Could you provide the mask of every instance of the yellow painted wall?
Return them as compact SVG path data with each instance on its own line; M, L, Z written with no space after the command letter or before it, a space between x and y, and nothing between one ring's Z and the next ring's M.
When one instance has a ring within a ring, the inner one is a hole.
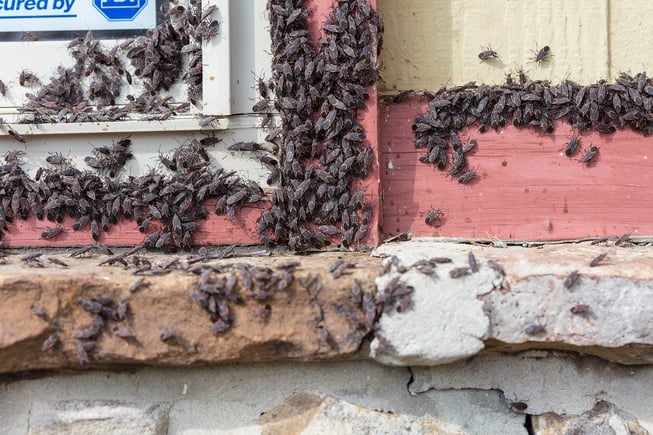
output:
M609 63L611 72L614 77L621 71L629 71L633 73L647 71L649 76L653 76L653 2L646 0L629 1L609 0Z
M377 0L377 7L384 21L385 29L383 49L381 55L382 66L380 91L388 91L431 87L443 77L445 82L451 75L451 33L450 0ZM447 61L437 61L444 58Z
M378 0L378 8L384 20L385 30L380 89L383 94L408 89L436 89L445 84L451 85L473 81L489 83L502 83L507 73L523 67L531 78L549 79L555 82L567 78L582 83L590 83L602 79L612 80L622 71L635 73L650 69L653 77L653 2L646 0L561 0L539 1L514 0ZM532 61L534 49L549 44L553 56L548 63L538 65ZM498 52L500 59L482 63L477 56L488 45Z

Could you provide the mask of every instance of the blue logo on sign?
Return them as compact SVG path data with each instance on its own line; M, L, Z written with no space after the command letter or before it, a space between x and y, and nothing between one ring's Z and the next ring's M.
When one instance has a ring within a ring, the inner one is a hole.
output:
M148 0L93 0L94 7L109 21L131 21L145 8Z

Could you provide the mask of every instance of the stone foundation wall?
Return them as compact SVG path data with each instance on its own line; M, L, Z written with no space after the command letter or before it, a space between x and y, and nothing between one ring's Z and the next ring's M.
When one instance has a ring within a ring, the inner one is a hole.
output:
M243 301L232 303L232 323L226 331L211 332L212 320L192 298L202 277L191 272L195 257L161 258L149 253L138 254L153 265L142 287L130 290L135 268L99 265L109 256L98 255L70 261L70 267L27 269L13 252L0 270L0 434L199 434L232 433L254 434L391 433L508 434L644 434L653 431L653 270L650 266L651 248L646 240L588 242L551 245L528 243L521 246L491 246L420 239L378 247L372 254L333 252L290 258L276 255L262 257L236 252L237 258L206 257L197 262L212 273L230 273L236 266L261 273L293 274L286 287L273 290L263 301L251 299L242 288ZM103 300L104 325L90 338L80 337L92 319L83 301ZM83 365L74 351L91 340L94 340ZM161 332L175 327L174 343L161 338ZM58 338L51 347L44 346L54 330ZM256 317L262 305L267 308L267 318ZM119 327L128 329L134 335L122 338ZM159 266L174 261L172 271ZM338 272L329 271L335 265L346 265Z
M29 379L4 380L0 397L0 426L5 434L221 434L420 433L475 434L553 434L566 433L589 434L644 434L653 430L653 369L647 366L622 366L595 358L563 353L533 351L515 355L487 355L440 367L398 368L363 360L325 363L269 363L169 369L157 368L65 374Z

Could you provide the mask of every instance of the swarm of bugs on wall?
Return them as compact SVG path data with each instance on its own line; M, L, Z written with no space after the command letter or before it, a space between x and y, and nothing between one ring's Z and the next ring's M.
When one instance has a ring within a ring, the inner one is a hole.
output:
M26 93L27 100L21 109L23 123L50 123L115 121L127 119L133 113L145 114L142 120L164 120L179 112L189 111L189 103L173 103L170 96L164 97L158 93L169 88L181 79L188 85L188 101L195 105L202 102L202 42L215 37L219 30L219 22L211 17L218 8L214 5L202 8L200 0L190 0L188 7L178 5L162 10L164 18L163 22L144 36L128 40L108 50L89 31L86 36L73 39L67 47L76 64L70 68L59 67L48 83L39 88L35 93ZM139 96L127 95L128 104L118 104L125 87L135 82L135 76L142 81L143 91ZM31 86L39 84L38 79L28 71L22 71L19 80L20 86ZM128 60L130 67L123 60Z
M110 297L99 295L90 298L77 300L78 305L91 316L91 324L72 331L72 338L76 341L75 352L81 367L85 369L89 367L91 354L96 348L98 338L107 331L108 324L112 324L111 332L115 336L128 341L135 341L135 337L129 328L124 325L129 307L128 300L121 300L118 304ZM57 329L47 337L41 346L41 352L48 352L57 347L61 341L62 331ZM50 323L51 327L55 327L54 323L40 306L32 305L31 310L33 314Z
M115 323L111 329L112 334L125 340L135 340L134 336L130 329L121 323L125 320L128 308L128 302L124 300L117 304L111 298L103 296L95 296L88 299L79 299L78 303L84 311L88 312L92 317L92 323L90 326L73 331L72 337L80 342L76 345L76 351L78 359L82 368L88 368L89 364L89 353L95 349L97 340L107 329L107 322Z
M262 163L278 168L281 185L272 195L272 207L264 211L259 223L260 239L269 244L287 244L293 251L324 247L336 236L347 247L363 240L372 220L372 208L365 203L365 188L351 192L354 180L366 178L374 157L357 115L369 97L367 89L377 80L377 59L383 27L379 17L366 0L338 0L327 19L316 51L307 29L308 10L302 8L304 0L269 0L273 61L273 80L257 82L262 101L256 104L253 111L279 111L282 127L267 136L269 141L280 141L279 161L269 158ZM5 165L0 166L0 181L3 196L0 221L3 231L15 219L26 219L31 215L60 224L66 215L74 218L73 231L90 229L94 240L122 218L135 220L144 234L144 243L128 252L110 257L99 264L135 267L139 277L129 288L130 294L147 285L143 274L167 273L168 267L158 268L136 252L146 247L171 251L192 246L192 234L209 212L204 207L206 199L217 199L215 212L233 219L237 208L265 197L257 184L242 180L233 173L210 167L205 147L215 143L192 139L158 159L171 175L164 175L154 169L141 177L117 178L132 154L128 137L110 145L97 147L84 159L91 170L78 170L60 153L48 157L49 168L40 168L33 180L21 169L21 153L5 154ZM49 83L30 96L23 109L23 122L65 122L118 121L135 112L147 114L145 119L165 119L188 105L175 105L159 95L181 77L188 83L190 104L201 101L201 42L217 34L218 22L209 18L215 9L201 7L200 0L191 0L191 7L174 6L164 12L166 22L144 36L107 51L90 33L68 45L77 62L75 68L59 68ZM247 297L261 303L261 320L269 318L271 308L266 303L275 292L292 285L298 262L270 268L238 263L228 266L212 266L203 264L189 265L186 271L200 275L191 298L209 314L212 333L226 332L235 321L229 304L242 304ZM79 362L86 369L97 338L106 329L105 322L124 320L127 304L96 298L80 301L82 308L94 316L93 326L74 331ZM377 297L368 291L361 294L361 306L366 306L370 330L383 311L401 311L409 307L412 288L395 279ZM125 83L132 85L133 76L142 80L146 90L139 97L127 96L127 106L115 106ZM323 315L315 323L320 342L330 343ZM260 152L261 145L251 142L233 144L229 149ZM130 329L114 324L112 334L127 340L134 339ZM344 275L352 265L344 262L336 264L331 272L334 279ZM58 331L43 342L43 352L53 348L60 340ZM44 267L37 253L21 260L30 267ZM167 328L160 337L163 342L173 339L177 331ZM63 231L59 225L47 230L46 238L56 237ZM319 285L313 278L307 287L317 292ZM131 65L123 63L123 53Z
M373 160L373 150L365 141L365 133L356 116L368 97L367 88L376 81L378 67L375 61L381 44L382 22L366 0L341 0L336 3L323 26L323 34L315 51L307 29L308 10L302 8L304 0L269 0L274 77L269 81L259 80L258 89L262 99L254 108L271 112L270 105L281 114L282 127L267 135L270 141L280 141L280 161L266 156L261 161L272 169L270 184L280 179L281 185L272 195L272 207L264 211L259 222L259 236L265 244L287 244L293 251L325 247L337 236L345 247L359 242L366 236L372 217L372 208L365 203L365 187L351 192L354 180L366 178ZM204 208L192 202L219 196L216 212L233 218L235 208L262 198L264 194L252 183L243 183L232 174L214 173L202 161L207 160L204 148L192 142L175 151L195 162L180 167L168 156L161 156L161 163L175 175L169 180L153 171L126 186L112 179L124 163L126 154L106 147L97 148L84 161L105 178L71 168L60 155L52 168L42 168L38 174L46 184L56 178L64 192L43 202L45 195L25 189L10 189L13 200L5 203L4 223L18 216L25 218L33 208L36 215L58 222L67 214L78 219L74 229L90 227L95 239L122 215L136 219L142 232L150 234L147 244L154 247L188 247L191 237L185 235L197 227L191 223L206 216ZM129 41L108 51L90 33L71 42L69 47L78 64L72 69L59 68L53 80L31 96L23 109L25 122L71 122L121 120L131 112L145 112L147 119L165 119L177 110L187 110L187 105L173 107L168 98L161 98L157 91L168 88L183 72L182 53L190 56L192 65L185 69L192 103L202 96L193 94L193 82L199 87L201 79L191 71L201 66L200 41L217 35L218 23L210 18L215 9L210 7L202 9L199 0L193 0L188 8L177 5L165 11L166 21L145 36ZM131 83L132 75L120 56L123 51L133 68L133 75L143 80L146 91L123 108L114 105L124 82ZM67 193L73 190L63 185L71 184L78 192L76 181L99 192L109 191L102 200L114 201L103 208L87 204L100 200L83 198L82 204ZM2 176L26 178L18 163L7 163ZM184 200L194 195L182 189L176 191L168 185L194 185L198 198ZM261 149L257 143L239 143L243 151ZM151 233L149 226L154 219L163 222L163 228ZM143 183L149 191L144 199L129 190L143 191ZM159 190L164 191L161 202L151 204ZM91 82L87 90L80 81L84 76Z
M282 125L279 170L282 185L272 194L272 207L264 211L259 223L260 238L267 244L287 244L293 251L320 248L330 243L332 237L340 237L343 246L350 246L362 240L368 231L372 210L365 203L365 188L351 193L353 180L364 178L368 174L373 156L373 148L364 145L366 136L356 116L368 97L367 89L377 78L376 58L382 31L381 20L366 0L340 0L336 2L322 27L322 35L315 50L307 29L308 10L301 8L305 0L268 0L273 57L271 86L261 82L259 89L263 102L268 101L271 91L275 94L274 107L280 114ZM263 109L266 103L256 108Z
M277 172L282 184L273 194L272 207L264 211L258 226L264 243L286 244L293 250L324 247L337 235L346 247L360 241L366 236L373 209L365 204L365 189L350 192L353 180L365 178L372 162L373 148L364 145L365 135L356 115L368 97L367 89L377 78L376 62L382 29L380 19L365 0L338 1L323 27L324 34L315 53L307 28L308 12L302 8L303 0L271 0L268 5L272 26L273 80L257 82L262 99L253 111L271 111L270 105L281 114L282 128L269 134L267 141L281 140L279 161L268 157L261 161ZM192 139L158 160L171 173L168 177L154 170L141 177L121 181L116 177L132 156L128 137L110 145L94 148L84 161L92 170L81 171L71 166L66 158L58 153L48 157L49 168L41 168L33 180L22 170L19 152L4 156L7 163L0 168L4 196L0 217L3 229L16 218L27 219L30 214L60 224L66 215L74 217L73 231L89 228L95 241L121 218L135 219L145 238L143 245L101 262L136 267L136 273L166 273L135 253L142 248L157 248L169 251L192 247L192 236L208 213L203 204L212 197L217 200L215 212L234 218L236 210L248 202L257 202L265 197L257 184L241 180L234 173L212 169L204 148L216 142ZM164 119L187 106L174 106L157 92L166 89L182 74L181 53L191 57L184 78L189 86L189 101L195 105L201 98L201 40L215 35L218 23L209 19L213 9L202 10L196 0L188 10L178 6L166 11L167 23L144 36L107 52L90 34L71 43L70 50L78 61L74 69L59 68L55 77L30 98L24 109L24 122L72 122L121 120L132 112L146 113L148 119ZM190 297L209 314L212 333L226 332L234 322L230 305L243 303L245 297L261 303L261 320L268 319L272 308L266 302L275 292L291 285L296 264L267 268L239 263L228 269L202 264L186 269L200 276ZM385 309L395 306L398 311L408 306L410 289L396 281L378 302L369 291L362 298L372 300L374 314L368 320L371 326ZM123 83L132 83L132 75L117 54L125 49L135 76L144 80L145 92L121 109L115 106ZM86 368L97 337L105 328L96 314L97 325L78 331L77 353L81 366ZM230 150L261 152L260 143L244 142L231 145ZM319 342L330 343L323 317L315 323ZM36 254L22 260L30 267L45 267ZM55 347L60 338L57 332L43 343L45 351ZM132 332L117 325L112 331L116 335L130 340ZM59 225L44 232L46 238L56 237L63 231ZM173 339L177 331L167 330L160 335L163 342ZM128 290L136 291L146 283L141 275ZM334 279L351 265L344 263L333 269ZM80 83L80 76L91 81L87 90Z
M89 229L95 241L121 218L136 220L140 231L146 234L145 246L167 250L191 247L192 235L209 213L202 204L208 199L217 198L215 213L235 218L235 211L247 202L257 202L265 196L257 183L243 181L232 172L211 168L205 147L217 143L216 138L207 137L203 139L192 139L176 148L170 156L160 156L160 163L170 172L168 176L154 169L142 177L120 181L117 177L127 161L133 157L130 151L131 139L125 138L108 146L97 147L84 160L93 171L76 169L62 154L52 154L46 159L50 167L39 168L33 180L21 167L21 154L17 151L5 153L5 164L0 167L0 180L3 196L0 211L0 235L15 218L26 219L31 215L60 224L66 215L74 218L73 231ZM189 103L173 104L170 97L160 97L159 91L169 89L172 84L181 79L187 82L190 102L194 104L201 102L202 77L201 44L219 33L219 23L212 18L217 9L215 5L202 8L200 0L191 0L186 7L179 5L163 10L164 22L143 36L127 41L107 51L91 32L70 42L68 48L76 63L72 68L59 67L49 83L42 86L34 93L27 93L21 123L44 123L114 121L125 119L131 113L145 113L145 120L164 120L179 111L188 110ZM116 105L126 83L132 85L133 75L143 82L144 91L138 97L127 95L128 105ZM38 85L38 78L24 70L19 81L22 86ZM58 225L43 232L42 239L56 238L64 230ZM19 142L24 142L25 138L9 127L8 132ZM131 67L124 64L123 59L130 61Z
M206 200L213 198L218 200L214 212L234 220L236 210L248 203L260 201L265 195L257 183L242 180L235 173L211 167L205 147L215 141L193 138L177 147L169 157L160 156L170 174L165 175L155 169L140 177L130 177L120 181L118 176L124 165L132 156L130 151L131 139L124 138L110 145L93 148L92 154L84 159L93 170L82 170L70 165L67 159L59 154L52 154L47 159L49 168L39 168L33 179L21 167L20 153L5 153L5 164L0 166L0 191L2 195L0 211L0 236L15 219L26 219L32 215L61 225L66 215L75 219L72 229L76 231L90 229L93 239L98 240L102 231L107 231L121 219L133 219L138 223L140 231L146 234L145 246L169 251L191 247L194 232L199 228L199 221L206 219L210 212L205 207ZM43 238L54 238L63 230L52 228L44 233Z
M254 321L267 323L272 315L271 302L279 292L290 289L294 286L306 290L311 297L316 313L314 321L315 333L320 343L335 348L335 343L326 326L323 309L317 297L322 284L319 274L297 279L295 273L301 266L300 261L287 261L268 266L243 262L230 262L226 259L236 255L233 246L225 248L218 254L209 255L205 248L184 261L174 256L163 264L152 261L142 254L143 246L139 246L119 254L110 256L98 264L108 266L120 264L139 276L128 289L130 295L148 286L145 277L167 274L173 271L189 273L199 277L190 295L194 302L207 313L210 322L207 326L208 331L217 335L228 332L235 322L233 306L253 302L260 306L253 313ZM75 343L76 354L82 368L87 369L97 348L97 341L103 334L108 333L125 340L128 344L138 344L138 336L128 326L129 299L123 299L116 303L116 298L102 293L79 299L74 303L91 316L90 321L72 332L71 336ZM386 287L376 304L379 311L372 320L377 321L385 306L386 311L393 307L400 311L411 303L407 296L413 289L397 281ZM58 328L42 343L41 352L49 352L61 343L64 332ZM160 340L170 345L179 344L183 339L176 328L166 327L160 335ZM55 328L56 324L40 306L32 305L31 312ZM21 257L22 261L39 261L40 252ZM365 298L376 298L371 292L366 292ZM218 263L207 263L212 259L226 260ZM76 257L85 253L80 251L69 254ZM357 315L352 312L352 321L359 322ZM343 264L337 260L334 264Z
M449 175L462 183L470 182L477 173L469 170L466 151L471 148L462 143L457 134L463 128L478 125L481 133L490 128L495 129L511 124L518 128L536 128L545 133L553 133L555 120L564 119L578 132L592 129L604 134L611 134L624 127L629 127L645 136L653 133L653 80L643 73L632 76L622 73L612 85L603 80L591 85L582 86L568 80L555 85L545 80L530 80L521 69L517 81L508 75L505 84L492 86L472 83L448 88L442 88L436 92L425 91L423 95L430 99L428 111L417 117L413 126L416 148L426 148L427 152L418 159L424 164L433 164L440 170L448 169ZM578 162L585 164L592 164L600 150L599 146L588 144ZM581 149L579 136L575 135L570 139L564 153L571 158ZM549 47L545 46L537 54L535 61L541 61L551 54ZM453 151L448 150L451 144Z
M190 293L191 300L208 314L207 331L219 335L230 330L235 321L233 306L254 303L260 305L254 312L254 320L267 323L272 315L272 302L279 292L305 290L310 294L315 312L315 332L320 344L333 348L337 347L326 326L324 311L317 297L322 285L322 277L313 273L298 279L294 274L301 266L300 261L286 261L267 266L239 261L232 262L227 259L237 255L233 245L210 255L205 247L183 260L175 255L162 263L154 261L146 256L142 245L115 255L105 247L93 245L105 254L110 256L99 262L100 266L121 266L132 271L137 277L128 289L128 296L149 286L148 277L165 275L174 271L192 274L198 277ZM358 308L361 312L351 311L348 317L362 336L374 330L382 314L393 311L403 312L411 308L413 287L401 281L402 275L412 267L427 275L433 275L438 264L451 262L451 259L438 257L418 262L408 267L403 267L396 256L386 263L385 274L393 267L398 274L384 286L375 290L371 282L367 284L354 278L352 288L353 308ZM130 305L127 297L116 303L114 298L103 294L77 300L77 304L92 316L92 323L72 332L72 338L78 341L76 345L78 357L83 368L88 368L98 338L107 331L133 345L138 340L129 327L117 322L124 322ZM332 280L341 279L344 274L349 275L354 264L338 258L327 267ZM161 334L160 341L174 344L183 339L177 329L168 327ZM43 342L42 352L47 352L56 347L62 338L62 331L58 330ZM42 254L38 252L20 257L24 263L40 261ZM32 306L32 313L50 323L49 316L38 306ZM83 248L70 253L70 257L79 257L90 252L89 248ZM222 260L218 263L207 262L215 259Z
M427 275L433 274L436 264L451 259L434 259L434 262L426 261L420 261L408 267L403 266L397 256L393 256L390 258L386 259L381 275L396 271L396 275L382 288L378 288L376 292L364 290L361 282L355 281L352 287L352 296L354 304L364 312L364 319L363 324L369 330L373 330L383 313L389 313L393 310L397 312L404 312L412 307L412 294L415 289L411 286L402 282L403 274L414 268Z
M195 266L191 266L186 270L200 276L191 296L195 303L209 313L211 324L210 331L214 333L226 332L232 326L234 319L229 304L243 304L246 298L256 301L264 306L273 296L276 291L281 291L289 287L294 279L294 273L300 263L295 261L279 264L274 268L253 265L246 263L237 263L225 265L213 265L199 264Z

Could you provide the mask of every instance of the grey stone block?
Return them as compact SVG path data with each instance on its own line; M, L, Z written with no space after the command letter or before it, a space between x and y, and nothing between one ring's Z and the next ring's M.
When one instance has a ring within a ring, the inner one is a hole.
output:
M96 401L73 400L57 402L36 402L30 411L28 435L35 435L124 435L163 435L167 434L168 418L168 406L159 404L155 405L133 403L117 401Z

